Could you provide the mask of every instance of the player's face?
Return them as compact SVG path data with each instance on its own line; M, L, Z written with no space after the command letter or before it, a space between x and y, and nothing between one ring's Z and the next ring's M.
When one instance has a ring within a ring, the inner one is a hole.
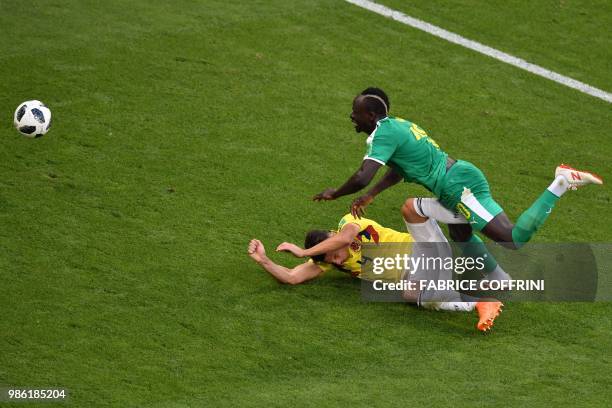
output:
M344 247L337 250L326 253L324 259L325 262L331 264L341 267L341 265L345 262L349 255L348 248Z
M350 117L355 127L356 133L363 132L370 134L374 130L375 124L373 121L373 117L374 115L366 110L365 105L363 101L364 98L360 95L354 99L353 104L352 111Z

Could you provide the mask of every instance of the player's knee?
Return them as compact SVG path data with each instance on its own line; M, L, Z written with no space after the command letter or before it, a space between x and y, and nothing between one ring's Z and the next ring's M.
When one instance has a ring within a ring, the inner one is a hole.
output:
M521 248L523 245L523 243L517 243L511 240L509 241L503 240L505 241L498 242L500 245L507 249L513 250L517 250Z
M401 208L401 212L404 219L406 222L414 224L426 222L428 218L420 216L416 211L414 205L415 198L408 198L404 203Z
M523 243L519 243L514 241L513 235L512 232L512 228L508 228L505 232L502 241L506 243L506 248L513 250L517 250L522 247Z
M406 221L409 221L415 211L414 212L414 207L413 203L414 199L412 198L408 198L404 203L401 208L401 212L403 217Z
M417 304L418 302L419 295L420 291L418 290L406 290L402 292L402 298L406 301L404 302Z
M513 233L514 225L503 212L498 215L486 225L482 231L485 235L506 248L514 250L520 248L521 244L514 242Z
M514 241L512 233L512 228L509 228L501 232L499 239L495 241L504 247L511 250L517 250L524 244L522 243L518 243Z

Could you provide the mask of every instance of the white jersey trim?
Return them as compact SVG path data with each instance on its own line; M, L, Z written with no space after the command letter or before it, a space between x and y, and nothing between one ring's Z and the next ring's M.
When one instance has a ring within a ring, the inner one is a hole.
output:
M461 202L469 209L478 215L482 219L487 223L489 222L494 218L492 214L481 204L470 190L469 188L464 187L461 197Z
M371 160L376 162L384 166L385 164L386 166L386 163L378 159L370 157L366 155L364 158L364 160Z

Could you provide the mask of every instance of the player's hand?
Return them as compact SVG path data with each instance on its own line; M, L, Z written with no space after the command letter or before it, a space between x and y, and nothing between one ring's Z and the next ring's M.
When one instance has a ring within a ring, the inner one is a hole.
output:
M266 254L264 246L261 241L256 239L252 239L249 243L248 248L248 255L254 260L259 263L260 263L266 258Z
M318 194L316 194L313 198L314 201L320 201L324 200L326 201L335 199L334 195L336 191L336 189L332 188L327 188L322 192Z
M356 218L361 218L365 213L365 209L374 199L374 197L368 194L361 196L356 199L352 202L350 210L352 215Z
M288 252L292 254L296 257L301 258L305 256L304 252L305 252L303 249L294 244L286 242L282 242L277 248L276 251L283 252Z

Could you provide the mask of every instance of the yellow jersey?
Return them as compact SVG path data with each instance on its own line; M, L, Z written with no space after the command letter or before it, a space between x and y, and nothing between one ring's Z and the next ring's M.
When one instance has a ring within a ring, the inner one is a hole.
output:
M354 277L368 280L381 279L397 281L401 278L402 271L386 271L383 276L373 276L369 273L362 273L362 254L361 249L363 244L372 244L377 245L383 243L404 243L408 244L415 241L410 234L406 232L399 232L390 228L384 227L375 221L365 218L357 219L349 213L343 216L340 221L338 227L338 232L342 230L346 225L353 224L357 224L360 228L358 233L354 238L348 249L349 253L348 257L338 269L349 274ZM325 272L330 270L337 266L324 262L315 262ZM406 250L410 251L412 245L406 245Z

